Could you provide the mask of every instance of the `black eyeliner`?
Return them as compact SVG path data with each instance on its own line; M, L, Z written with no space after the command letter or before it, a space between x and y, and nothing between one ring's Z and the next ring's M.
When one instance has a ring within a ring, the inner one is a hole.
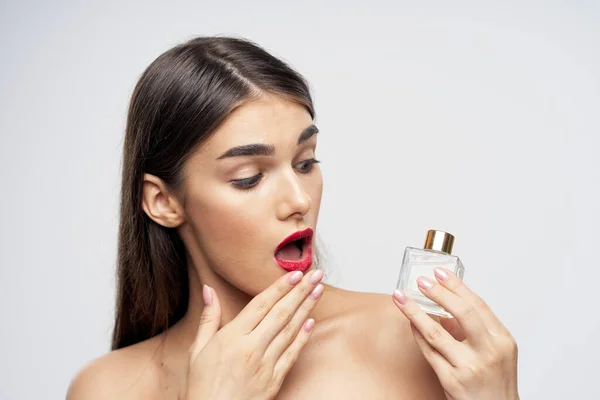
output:
M242 179L230 181L237 188L247 190L255 186L256 186L262 177L262 173L256 175L249 178Z

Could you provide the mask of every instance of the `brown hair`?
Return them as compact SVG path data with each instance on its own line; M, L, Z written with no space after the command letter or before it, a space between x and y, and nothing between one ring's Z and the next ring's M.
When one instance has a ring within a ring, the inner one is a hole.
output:
M283 61L276 58L257 45L245 39L229 37L198 37L176 46L159 56L142 74L133 92L128 113L123 155L119 234L118 239L117 294L112 349L118 349L152 337L167 329L179 320L187 310L189 294L186 249L175 229L163 227L149 218L141 208L143 174L148 173L160 177L169 188L176 190L182 187L182 168L186 160L210 135L237 106L264 93L272 93L300 103L306 107L314 120L315 114L308 85L304 78Z

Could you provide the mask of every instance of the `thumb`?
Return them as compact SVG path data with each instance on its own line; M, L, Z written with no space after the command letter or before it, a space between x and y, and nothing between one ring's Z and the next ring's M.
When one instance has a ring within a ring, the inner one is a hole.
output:
M221 320L221 307L218 297L213 289L206 285L203 285L203 292L204 308L201 315L197 335L191 349L192 359L202 350L219 329L219 327Z

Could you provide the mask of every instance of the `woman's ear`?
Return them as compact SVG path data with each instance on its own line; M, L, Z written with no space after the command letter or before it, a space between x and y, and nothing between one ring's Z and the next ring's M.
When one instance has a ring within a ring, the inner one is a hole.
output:
M151 174L144 174L143 181L143 190L142 207L146 214L154 221L160 225L171 228L181 225L184 221L184 210L174 193L170 192L161 179Z

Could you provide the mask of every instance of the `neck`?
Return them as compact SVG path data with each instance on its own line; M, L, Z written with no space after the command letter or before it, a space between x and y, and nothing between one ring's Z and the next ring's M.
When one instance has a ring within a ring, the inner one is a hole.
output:
M202 288L204 284L211 286L218 295L221 308L221 327L232 321L253 298L249 295L241 291L222 278L210 268L197 268L190 257L188 260L189 292L188 309L183 318L169 330L166 346L169 353L178 358L175 354L186 355L197 334L201 315L204 308L204 304L202 296ZM323 283L324 289L322 297L309 316L314 319L317 325L331 314L331 310L336 307L329 307L335 302L334 298L338 289Z

